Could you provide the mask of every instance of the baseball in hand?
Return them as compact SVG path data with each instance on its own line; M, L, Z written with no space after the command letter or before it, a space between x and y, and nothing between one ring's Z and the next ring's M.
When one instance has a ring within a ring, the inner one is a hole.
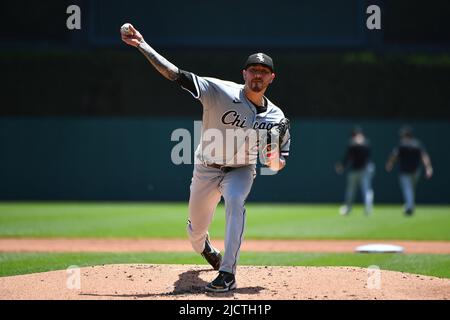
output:
M132 35L132 32L130 27L131 25L130 23L126 23L122 25L120 30L123 35Z

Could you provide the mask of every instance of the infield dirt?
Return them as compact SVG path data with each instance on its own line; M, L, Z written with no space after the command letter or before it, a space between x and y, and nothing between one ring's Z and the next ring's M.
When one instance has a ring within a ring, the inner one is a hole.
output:
M7 238L0 240L0 252L156 252L192 252L192 247L187 239L75 239L57 239ZM406 253L450 254L450 242L446 241L409 241L387 240L245 240L242 246L242 251L267 252L354 252L356 247L361 245L373 243L386 243L393 244L404 247ZM213 245L218 249L223 250L223 240L217 239L213 239Z
M298 267L242 266L238 267L237 276L238 289L227 293L205 293L204 286L216 277L217 272L206 266L192 265L157 265L147 264L125 265L108 265L88 267L79 269L79 282L73 281L76 274L73 270L69 273L65 270L18 276L0 278L0 299L68 299L72 300L85 299L149 299L153 300L166 299L180 299L187 300L209 299L278 300L319 300L335 299L352 300L431 299L446 300L450 299L450 280L433 277L381 270L379 274L374 274L374 270L352 267Z

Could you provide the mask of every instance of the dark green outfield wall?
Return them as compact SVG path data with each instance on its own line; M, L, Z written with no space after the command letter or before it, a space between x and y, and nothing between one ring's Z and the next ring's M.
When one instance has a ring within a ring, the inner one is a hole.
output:
M406 117L433 119L450 118L450 89L450 55L379 56L369 53L340 53L307 54L299 50L268 50L267 53L273 56L277 71L276 79L267 92L268 97L283 109L288 116L294 118L353 118L402 119ZM2 86L2 104L0 108L0 116L83 116L170 117L174 115L196 117L199 103L177 85L162 78L138 51L124 46L123 51L55 52L10 52L0 53L0 69L5 76ZM161 54L181 68L198 74L242 83L241 70L247 56L257 49L216 50L190 50L160 49Z
M193 167L189 165L174 166L171 161L171 149L177 143L170 140L173 129L185 128L193 132L193 119L154 118L20 118L6 117L0 119L0 200L149 200L188 201L189 185ZM287 168L277 176L257 176L249 201L341 202L343 196L345 180L343 176L336 176L333 168L335 161L342 157L349 132L355 123L363 126L372 141L377 172L374 181L376 202L399 202L401 198L396 174L386 174L383 169L386 158L397 140L397 131L402 122L396 121L341 121L292 119L292 144L291 155ZM436 175L429 181L421 180L418 191L418 201L424 203L448 203L450 199L450 156L447 139L450 135L450 122L417 122L409 122L426 145L433 161Z

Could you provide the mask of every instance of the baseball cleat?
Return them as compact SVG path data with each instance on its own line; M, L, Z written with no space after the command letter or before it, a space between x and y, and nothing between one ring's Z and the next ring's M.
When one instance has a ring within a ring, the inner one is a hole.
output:
M233 274L226 272L220 271L219 274L215 280L214 280L205 287L206 290L212 292L225 292L236 289L236 283L234 274Z
M344 206L341 207L339 211L340 215L345 216L349 214L351 210L349 207L344 205Z
M222 261L222 257L219 251L212 246L209 240L209 236L207 236L205 242L205 247L202 253L201 254L206 260L213 268L215 270L219 270Z

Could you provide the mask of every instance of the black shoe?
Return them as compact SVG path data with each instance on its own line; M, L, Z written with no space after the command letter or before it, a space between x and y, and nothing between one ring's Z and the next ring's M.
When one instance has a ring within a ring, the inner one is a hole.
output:
M214 280L205 287L206 291L217 292L225 292L236 289L236 283L234 274L229 273L221 271L220 270L219 274L215 280Z
M209 240L209 239L208 235L205 241L205 247L202 253L201 254L214 269L215 270L219 270L222 261L222 257L219 251L212 246Z
M408 216L412 216L414 212L414 210L410 208L409 208L405 210L405 214Z

